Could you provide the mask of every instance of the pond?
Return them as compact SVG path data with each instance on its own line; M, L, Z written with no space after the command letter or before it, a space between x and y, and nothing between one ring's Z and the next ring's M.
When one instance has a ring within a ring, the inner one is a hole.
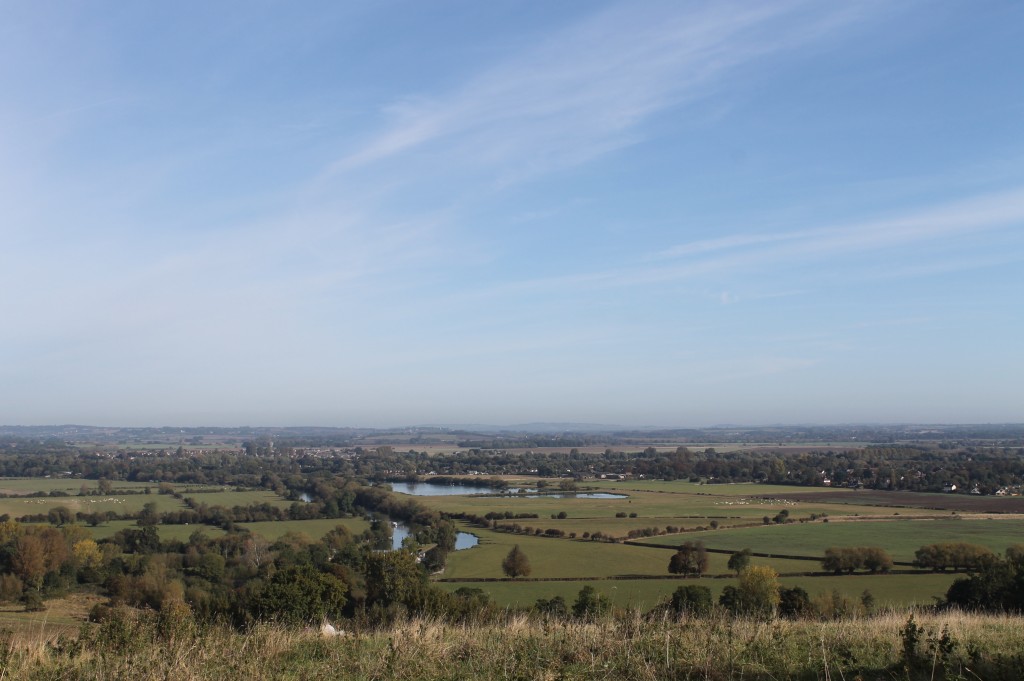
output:
M628 498L628 495L601 492L597 493L569 493L538 494L526 495L521 498L535 499L542 498L552 498L557 499L566 498L589 499L623 499Z
M416 483L392 482L390 484L393 491L399 493L420 496L447 496L481 494L499 494L501 490L482 485L445 485L426 482Z
M458 532L456 537L455 548L456 551L472 548L479 543L479 539L473 534L464 532ZM397 526L393 526L392 543L392 550L396 550L402 547L402 542L409 534L408 527L403 524L397 524Z
M426 482L417 483L391 482L391 487L394 492L418 496L462 496L482 494L499 495L517 495L521 498L548 498L611 499L624 499L629 495L601 492L561 492L546 494L539 494L537 488L508 488L503 490L489 487L484 485L445 485Z

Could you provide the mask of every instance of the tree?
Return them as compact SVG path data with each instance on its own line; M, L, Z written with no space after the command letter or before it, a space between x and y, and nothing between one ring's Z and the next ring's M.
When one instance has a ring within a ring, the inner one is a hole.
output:
M96 542L91 539L84 539L73 544L72 554L79 566L94 569L99 567L102 563L102 554Z
M751 550L748 548L741 551L733 553L730 557L727 564L728 569L735 571L737 575L750 565L751 554Z
M780 586L777 572L769 566L756 565L746 568L740 573L737 587L726 587L720 599L720 604L737 614L744 614L762 617L769 617L774 613L780 602Z
M778 610L779 614L784 617L797 618L805 616L811 613L812 609L811 601L808 592L799 586L789 588L780 589L779 596L780 596Z
M894 564L893 560L889 554L883 549L878 547L865 547L861 549L862 553L864 567L874 573L881 572L886 573L890 571Z
M997 557L992 551L985 547L966 543L951 543L947 542L923 546L915 552L915 564L923 568L931 568L937 571L944 571L948 566L954 569L965 568L974 570L988 567L997 563Z
M538 599L534 607L536 611L548 615L560 617L564 617L568 615L568 607L563 597L556 596L551 599Z
M43 578L47 571L44 542L34 535L23 535L17 538L12 563L13 570L27 585L37 589L42 585Z
M326 618L332 619L340 616L346 601L346 585L332 576L318 572L309 565L287 567L280 571L256 594L252 604L253 614L260 619L270 619L291 624L315 624Z
M707 571L708 565L708 559L707 552L702 542L685 542L670 559L668 570L670 574L699 575Z
M156 502L147 502L140 513L137 523L140 526L148 526L157 525L160 520L158 509Z
M515 578L522 576L528 576L531 572L531 568L528 558L518 545L515 545L502 562L502 567L503 571L508 577Z
M695 585L679 586L672 595L669 606L674 613L706 614L711 610L713 603L711 592L708 587Z
M74 514L67 508L63 506L56 506L49 510L48 515L49 522L54 525L60 526L74 521Z
M366 599L369 604L380 603L384 608L393 603L409 604L417 600L426 585L426 575L417 563L414 555L405 551L373 552L366 557L365 571L366 587Z
M583 618L597 617L607 612L611 607L610 600L591 586L587 585L580 590L576 601L573 606L573 613L576 617Z
M421 564L431 573L442 571L445 567L447 559L448 552L439 546L435 546L428 550L425 554Z

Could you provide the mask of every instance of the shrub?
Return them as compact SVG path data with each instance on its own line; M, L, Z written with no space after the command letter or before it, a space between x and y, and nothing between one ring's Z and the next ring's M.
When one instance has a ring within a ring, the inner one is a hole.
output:
M694 585L679 586L673 593L669 605L672 611L676 613L688 613L696 615L700 615L708 613L714 605L709 587Z
M786 588L780 589L779 596L779 604L778 611L780 616L791 618L798 618L808 616L812 611L812 605L808 592L802 588L798 587Z
M587 585L582 588L579 593L576 601L573 606L573 613L576 617L583 618L596 618L606 613L610 610L611 606L610 600L591 586Z
M258 591L251 604L251 610L257 619L270 619L291 624L314 624L325 618L338 618L346 602L346 585L336 578L317 571L309 565L288 567L275 573L271 581ZM371 575L367 574L367 591L371 588Z

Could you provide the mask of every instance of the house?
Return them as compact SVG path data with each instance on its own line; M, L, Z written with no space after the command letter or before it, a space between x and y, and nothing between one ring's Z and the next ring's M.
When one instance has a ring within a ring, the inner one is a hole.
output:
M947 493L951 493L956 492L957 488L956 484L949 483L943 486L943 492Z

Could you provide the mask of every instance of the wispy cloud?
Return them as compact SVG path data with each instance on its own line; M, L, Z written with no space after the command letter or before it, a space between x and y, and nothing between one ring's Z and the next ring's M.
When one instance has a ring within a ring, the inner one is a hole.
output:
M757 58L812 41L861 16L857 12L803 2L774 3L644 4L623 3L548 37L536 47L488 69L448 95L413 98L388 106L384 112L391 120L386 129L332 165L329 172L340 173L436 146L467 161L499 168L502 181L583 162L641 138L640 123L668 107L706 93L727 73Z
M639 256L633 265L509 282L465 295L471 297L640 286L774 267L811 260L825 262L832 258L847 258L866 253L882 253L963 236L1024 226L1024 186L1013 190L925 208L904 215L836 226L761 234L737 234L680 244L655 253ZM1010 261L1017 256L971 257L965 254L958 261L948 260L938 267L901 268L902 276L927 275L975 266L979 267ZM722 303L735 302L738 294L732 292L718 298Z

